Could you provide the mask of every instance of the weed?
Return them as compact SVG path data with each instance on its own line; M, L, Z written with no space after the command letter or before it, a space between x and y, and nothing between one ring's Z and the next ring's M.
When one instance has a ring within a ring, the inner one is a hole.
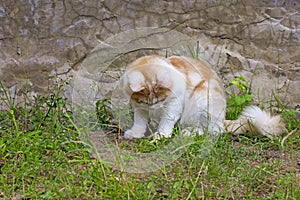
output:
M246 106L250 105L250 103L253 99L251 89L251 84L247 84L245 79L243 76L239 76L229 83L229 86L235 86L238 88L238 92L235 92L233 88L232 89L230 95L229 93L229 98L227 102L226 119L232 120L237 119Z
M61 95L62 87L58 84L49 95L37 96L32 100L26 100L26 106L21 107L16 104L8 91L2 85L2 94L6 93L1 100L5 101L6 109L0 111L0 199L7 199L260 199L264 198L277 199L300 199L300 182L298 174L300 158L299 145L299 135L295 133L287 140L288 148L277 145L273 145L270 141L246 137L240 137L239 142L231 140L231 135L226 134L218 140L207 156L203 158L203 148L207 144L202 136L196 136L185 152L169 166L164 166L158 171L142 174L133 174L116 171L100 161L93 159L80 140L78 131L72 121L72 109ZM170 139L164 139L153 144L148 138L139 140L127 141L119 141L119 147L137 153L149 153L161 149L170 143ZM246 106L251 99L245 95L251 95L249 87L244 80L238 79L231 83L239 88L238 96L245 99L240 101L232 96L230 112L232 117L236 117L239 111L233 107L239 105ZM109 127L112 120L109 109L110 105L109 99L103 99L97 103L95 107L99 122L110 131ZM288 125L288 130L299 129L299 122L296 118L294 110L281 109L284 119Z
M197 41L197 44L195 48L193 48L189 46L188 47L188 52L191 56L191 57L195 59L199 59L199 54L200 50L199 41Z
M108 128L108 123L109 125L112 118L112 117L110 113L110 103L111 99L109 98L104 98L102 99L97 101L96 104L96 112L97 118L100 124L101 128L106 129Z

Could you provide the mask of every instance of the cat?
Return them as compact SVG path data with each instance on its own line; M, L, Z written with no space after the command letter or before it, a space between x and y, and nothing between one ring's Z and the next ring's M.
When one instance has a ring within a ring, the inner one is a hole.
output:
M158 124L157 130L154 134L154 138L158 138L162 137L169 138L176 123L179 123L184 135L190 135L194 133L201 135L205 133L216 135L226 131L236 132L238 134L248 131L254 131L271 138L278 135L283 132L284 124L279 116L272 116L268 113L255 106L248 107L243 112L240 118L234 121L225 120L226 100L225 94L222 82L216 73L203 61L187 57L179 56L173 56L166 58L156 55L152 55L139 58L127 66L124 74L120 81L120 86L128 98L130 98L134 114L134 120L133 125L130 130L125 131L124 136L127 139L144 137L150 120L156 120Z

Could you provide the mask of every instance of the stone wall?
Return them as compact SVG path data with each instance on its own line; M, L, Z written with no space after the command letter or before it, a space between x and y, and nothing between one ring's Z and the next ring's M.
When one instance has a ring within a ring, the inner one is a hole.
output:
M253 82L253 90L260 102L265 102L272 99L272 93L291 106L299 108L300 96L300 24L299 1L287 0L254 0L250 1L238 0L206 0L170 1L158 0L154 1L138 0L90 0L86 1L72 0L59 1L23 0L2 1L0 8L0 80L4 85L12 90L19 90L26 85L30 85L32 93L42 93L47 92L53 78L70 79L79 71L85 59L89 57L91 51L100 44L106 43L108 38L129 30L144 27L159 27L177 31L198 41L202 51L202 58L210 62L213 68L220 73L226 83L235 76L242 75ZM128 60L153 51L141 51L135 50L135 54L131 56ZM117 67L111 70L117 80L121 73L114 74L114 71L122 72L123 66ZM102 76L99 82L113 83ZM103 95L107 95L111 92L109 88ZM166 49L162 49L161 54Z

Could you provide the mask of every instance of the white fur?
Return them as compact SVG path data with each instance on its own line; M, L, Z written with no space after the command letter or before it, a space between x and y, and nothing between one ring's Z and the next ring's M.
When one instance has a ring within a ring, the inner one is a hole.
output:
M157 80L158 80L160 85L166 88L168 88L172 87L173 81L169 74L168 75L169 71L168 73L169 70L167 70L161 69L159 73L157 75Z
M228 131L233 132L237 134L245 134L248 130L251 134L256 133L263 135L271 139L273 139L279 136L284 130L284 124L282 121L280 116L271 116L270 114L256 106L250 106L246 108L245 108L241 115L237 120L231 121L227 120L227 127L226 127Z
M154 137L158 138L162 136L167 138L171 136L172 131L176 123L180 118L183 111L184 101L185 97L186 83L184 76L177 71L171 66L166 62L160 62L157 64L161 67L158 69L153 68L153 73L157 73L157 79L161 82L162 86L166 87L171 88L171 94L160 107L151 106L147 106L133 102L134 114L134 123L133 127L125 132L124 137L127 138L139 138L143 137L147 127L149 119L149 116L151 116L153 120L159 121L158 130L154 135ZM128 71L130 72L125 73L123 83L130 83L130 78L135 72ZM126 88L126 85L122 86ZM143 80L139 78L138 80ZM133 77L131 80L134 80Z
M138 72L133 72L129 74L128 75L128 81L130 89L134 92L140 91L140 90L144 88L141 87L145 80L145 79L142 73Z
M214 72L210 74L210 78L204 77L200 70L196 73L189 72L188 75L179 71L164 59L157 57L153 57L149 56L149 62L147 65L139 66L137 61L133 62L131 66L126 72L121 83L127 96L131 96L132 92L140 90L145 84L149 84L142 73L138 70L150 72L156 79L150 81L156 82L171 90L171 94L164 101L154 105L148 105L132 102L132 106L134 110L134 123L131 129L126 131L124 137L127 138L143 138L150 118L158 123L158 128L153 137L170 137L175 124L179 122L185 135L189 135L195 131L201 135L205 133L218 134L225 131L224 124L228 131L235 131L238 133L248 130L245 124L249 121L253 124L256 130L261 134L271 138L272 134L277 136L282 130L282 124L279 116L272 117L267 113L254 106L246 108L240 118L235 121L225 121L226 100L223 92L223 88L218 77ZM203 86L207 88L194 92L194 88L203 80ZM187 58L179 57L189 62L195 67L196 62ZM187 79L189 79L191 86L188 86ZM129 92L127 88L131 88Z

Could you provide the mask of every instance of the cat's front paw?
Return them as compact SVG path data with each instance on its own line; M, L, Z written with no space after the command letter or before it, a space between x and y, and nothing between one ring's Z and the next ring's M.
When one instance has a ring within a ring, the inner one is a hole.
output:
M139 132L131 129L126 131L125 130L124 137L126 139L141 138L145 137L144 136L144 132Z

